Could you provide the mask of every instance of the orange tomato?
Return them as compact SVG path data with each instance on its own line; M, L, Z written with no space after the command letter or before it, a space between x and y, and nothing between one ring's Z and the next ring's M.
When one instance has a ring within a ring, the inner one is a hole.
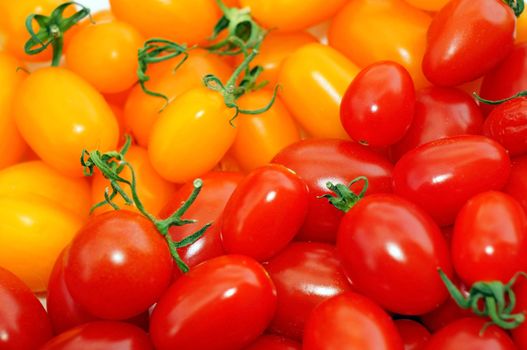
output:
M333 20L330 26L328 36L329 44L340 51L360 67L364 67L377 61L384 60L390 60L400 63L409 71L417 88L425 86L429 84L422 73L421 64L426 45L426 34L431 21L430 15L412 7L401 0L356 0L350 2Z
M422 10L428 11L435 12L439 11L442 7L446 5L450 0L404 0L408 3L413 6Z
M527 11L525 11L517 18L516 27L516 43L524 42L527 41Z
M342 97L348 86L359 71L358 67L335 49L318 43L305 45L293 53L283 64L279 77L279 82L282 87L280 94L282 100L296 120L305 131L312 136L320 138L337 138L348 139L349 137L341 125L339 108Z
M17 125L24 139L41 159L66 175L75 176L80 176L84 173L79 160L83 149L98 149L106 151L115 149L119 135L118 124L110 108L102 96L89 84L75 74L63 68L55 67L46 67L38 70L25 79L17 91L14 102L14 112Z

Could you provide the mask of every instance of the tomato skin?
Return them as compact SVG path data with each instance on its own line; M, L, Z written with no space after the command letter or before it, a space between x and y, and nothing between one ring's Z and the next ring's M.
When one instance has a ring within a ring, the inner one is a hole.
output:
M514 286L514 290L516 297L516 305L513 311L514 313L525 312L527 311L527 282L523 279L519 279L517 283ZM519 349L523 349L527 348L527 323L522 323L521 325L511 331L513 340Z
M402 138L411 124L414 112L415 98L415 91L412 79L404 67L397 63L388 61L373 64L363 69L355 78L346 91L340 107L340 117L344 128L350 137L356 141L367 145L380 147L392 145Z
M470 317L475 317L471 310L461 309L457 304L452 298L448 298L445 302L437 308L429 313L420 316L421 321L425 324L428 329L434 333L451 323L459 319ZM468 288L461 283L457 283L464 295L468 297Z
M446 226L453 223L456 215L467 200L477 194L489 190L499 190L506 184L510 171L510 160L504 148L496 142L483 136L463 135L435 141L422 145L404 155L396 164L393 175L395 193L421 206L440 226Z
M265 329L273 317L276 307L276 290L270 278L261 265L249 257L237 255L226 255L205 262L197 266L177 280L170 287L156 306L151 316L150 333L156 349L230 350L243 348L257 338Z
M303 350L320 350L329 349L342 350L346 349L377 350L403 350L403 345L392 319L378 305L362 295L351 292L347 292L331 298L318 305L311 314L306 325L303 341Z
M404 350L423 350L430 337L430 333L424 326L417 322L409 319L399 319L394 321L394 322L403 341L404 345Z
M516 199L524 209L527 213L527 156L522 156L524 157L519 157L512 160L511 173L507 183L504 189L504 191Z
M139 214L121 210L106 213L92 217L77 234L73 240L67 254L64 269L66 284L75 301L89 313L100 318L115 320L127 319L145 311L158 300L171 281L173 261L166 243L153 224Z
M250 345L243 350L301 350L301 344L289 339L282 337L274 335L263 335Z
M423 10L430 11L437 11L447 4L449 0L405 0L405 1L413 6Z
M0 347L3 350L18 350L22 349L33 350L39 349L46 341L52 337L52 332L51 325L44 308L28 287L19 278L9 271L0 266L0 330L1 328Z
M482 76L498 64L513 49L515 33L515 16L511 8L503 2L492 0L484 0L476 2L469 0L454 0L449 3L438 12L433 19L428 32L427 46L422 65L425 76L433 83L440 86L454 86L477 79Z
M313 309L323 301L350 290L351 286L348 281L334 247L328 244L320 243L297 242L291 244L268 262L266 268L277 288L278 302L277 312L271 325L272 331L294 339L302 339L305 323Z
M249 256L259 261L265 261L274 256L288 244L298 232L305 219L308 208L309 195L307 186L302 179L286 167L276 164L271 164L253 170L237 187L226 204L223 216L221 231L222 242L226 252L233 254L241 254Z

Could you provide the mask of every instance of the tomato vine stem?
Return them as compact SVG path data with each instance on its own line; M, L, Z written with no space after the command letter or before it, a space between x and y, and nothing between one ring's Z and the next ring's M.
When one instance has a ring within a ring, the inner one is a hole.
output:
M516 17L518 17L523 13L525 5L523 0L504 0L504 1L513 11Z
M317 197L320 198L327 198L330 203L338 209L344 212L348 212L354 205L364 197L367 191L369 184L367 177L363 176L359 176L351 181L347 186L342 184L335 184L330 181L326 183L327 188L336 194L327 194ZM351 190L351 186L360 181L364 181L364 184L360 193L356 194Z
M475 92L473 92L473 94L474 98L480 102L491 105L498 105L513 99L519 98L527 96L527 91L521 91L516 94L506 98L497 100L491 100L485 99L480 96Z

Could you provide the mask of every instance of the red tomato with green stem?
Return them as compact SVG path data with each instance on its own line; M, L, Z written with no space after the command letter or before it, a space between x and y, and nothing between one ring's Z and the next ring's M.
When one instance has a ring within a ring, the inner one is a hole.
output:
M512 160L511 172L507 183L504 189L504 191L516 199L524 209L527 213L527 156L522 156L524 157L519 157Z
M415 321L408 319L399 319L394 321L396 327L403 341L404 346L404 350L423 350L431 335L429 331L421 324Z
M243 350L301 350L301 344L297 342L290 339L274 335L263 335L250 345Z

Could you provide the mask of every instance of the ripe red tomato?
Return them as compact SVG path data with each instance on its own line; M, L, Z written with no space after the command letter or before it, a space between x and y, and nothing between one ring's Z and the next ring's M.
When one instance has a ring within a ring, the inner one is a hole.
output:
M329 299L317 306L307 321L303 342L303 350L351 349L372 350L403 350L402 341L392 320L380 307L370 300L363 296L352 292L348 292Z
M510 176L507 184L504 189L505 192L509 194L517 200L522 206L527 213L527 156L517 158L513 159L512 163Z
M401 158L395 166L393 178L395 193L419 205L433 217L439 225L446 226L452 224L458 212L468 199L479 193L490 190L499 190L506 184L510 171L510 161L505 149L495 141L482 136L465 135L434 141L423 145L409 152Z
M406 69L398 63L389 61L381 61L364 68L352 81L343 97L340 107L340 117L343 127L351 138L358 142L372 146L388 146L394 144L402 138L410 126L413 117L415 100L415 91L412 78Z
M303 226L297 238L301 240L311 241L334 242L336 238L336 233L343 213L332 206L327 200L318 198L322 195L332 193L325 184L329 181L346 184L357 177L362 175L367 177L369 181L368 194L373 193L392 192L392 165L385 158L366 148L353 142L333 139L312 139L298 142L284 149L273 159L274 163L282 164L296 172L308 185L310 193L310 199L308 213ZM351 188L360 192L360 184Z
M527 282L524 278L515 283L514 290L516 298L516 306L513 312L515 313L522 312L524 313L527 312ZM519 349L527 349L527 324L525 322L516 328L511 331L513 339L515 343Z
M399 319L394 322L396 327L403 341L404 346L404 350L423 350L430 337L430 333L424 326L417 322L409 319Z
M276 289L264 268L257 262L251 258L239 255L226 255L202 263L178 279L167 291L158 303L151 316L150 333L156 350L182 349L205 350L225 350L240 349L254 341L267 327L276 310Z
M239 185L234 191L225 208L221 231L222 244L228 253L247 255L259 261L265 261L272 257L286 246L298 232L303 223L307 213L309 196L307 185L292 171L281 165L271 164L253 170Z
M466 0L452 0L434 16L428 31L427 46L422 64L423 71L426 77L433 83L440 86L454 86L477 79L494 67L512 50L514 44L516 19L513 11L505 2L493 0L482 0L478 1Z
M274 335L263 335L250 345L243 350L301 350L301 344L295 341L282 337Z

